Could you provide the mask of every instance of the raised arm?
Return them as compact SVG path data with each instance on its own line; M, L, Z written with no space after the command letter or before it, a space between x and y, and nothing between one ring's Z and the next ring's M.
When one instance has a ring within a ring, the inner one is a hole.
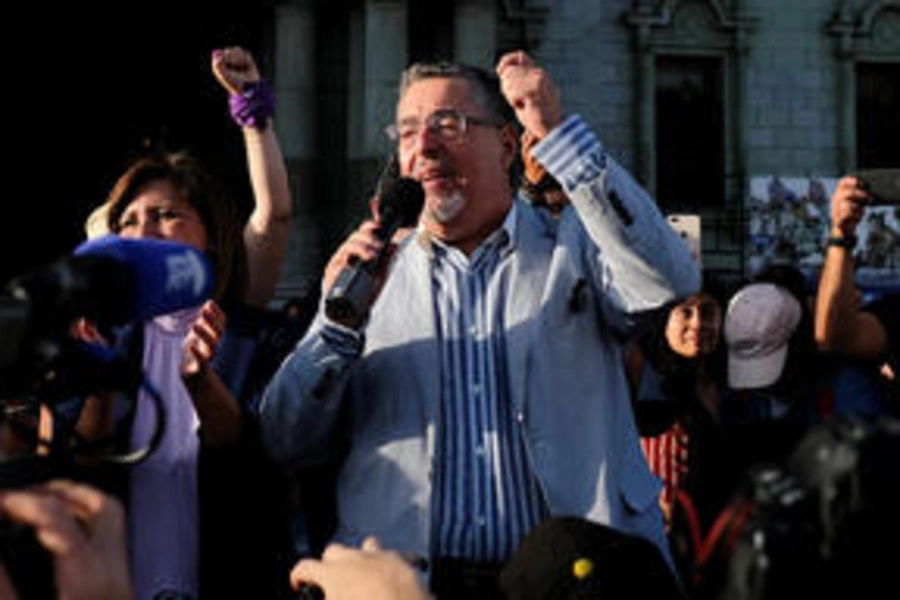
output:
M601 284L612 288L619 308L629 312L652 309L676 298L689 295L699 288L699 271L686 246L663 218L655 203L641 186L607 154L594 133L577 114L565 118L559 92L546 71L541 68L523 51L505 54L496 66L503 92L526 131L540 140L532 149L532 156L545 167L564 188L589 236L600 252L604 280Z
M815 337L820 348L827 351L834 351L858 358L876 358L885 350L887 343L886 331L875 316L859 310L859 293L854 283L853 248L855 244L856 229L863 216L866 204L870 199L869 195L862 187L858 179L851 175L840 179L831 199L831 230L817 293L815 323Z
M265 306L273 296L286 250L292 211L289 184L284 161L270 115L272 105L271 90L262 80L252 55L242 48L233 47L214 51L212 59L212 70L217 79L232 97L232 113L242 127L248 166L254 198L254 207L244 231L248 268L248 283L245 300L252 306Z

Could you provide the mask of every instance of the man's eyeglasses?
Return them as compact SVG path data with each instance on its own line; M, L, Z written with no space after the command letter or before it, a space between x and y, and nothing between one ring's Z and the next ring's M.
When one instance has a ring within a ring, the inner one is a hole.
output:
M427 130L434 132L447 141L455 141L461 138L470 126L475 125L499 127L499 123L466 114L454 109L442 109L434 112L425 119L424 124ZM386 127L385 132L390 139L403 147L411 145L416 138L422 127L422 122L416 118L408 118Z

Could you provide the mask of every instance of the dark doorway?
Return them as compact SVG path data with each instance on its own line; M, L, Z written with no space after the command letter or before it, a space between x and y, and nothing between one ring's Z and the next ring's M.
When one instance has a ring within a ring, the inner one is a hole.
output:
M859 168L900 168L900 89L900 63L858 63L857 68L856 122L857 126L857 164Z
M454 31L455 11L454 2L408 2L408 33L410 62L426 62L442 60L452 61L454 57Z
M724 202L724 114L722 60L714 57L663 56L656 59L656 196L663 212L684 211L721 207Z

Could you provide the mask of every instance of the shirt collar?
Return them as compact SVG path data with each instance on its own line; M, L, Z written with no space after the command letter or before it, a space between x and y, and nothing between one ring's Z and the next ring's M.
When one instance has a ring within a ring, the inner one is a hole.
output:
M487 236L469 258L474 259L495 249L504 256L515 249L517 228L518 201L514 196L510 207L500 227ZM450 246L429 234L424 225L420 222L416 231L416 236L419 244L432 258L437 248L443 253L449 250Z

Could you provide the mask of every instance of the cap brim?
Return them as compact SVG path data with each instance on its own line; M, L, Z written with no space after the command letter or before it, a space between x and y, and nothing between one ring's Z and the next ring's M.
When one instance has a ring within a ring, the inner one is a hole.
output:
M776 382L780 376L785 365L788 347L785 345L764 356L758 357L739 357L729 352L728 369L729 386L734 389L752 389L766 387Z

